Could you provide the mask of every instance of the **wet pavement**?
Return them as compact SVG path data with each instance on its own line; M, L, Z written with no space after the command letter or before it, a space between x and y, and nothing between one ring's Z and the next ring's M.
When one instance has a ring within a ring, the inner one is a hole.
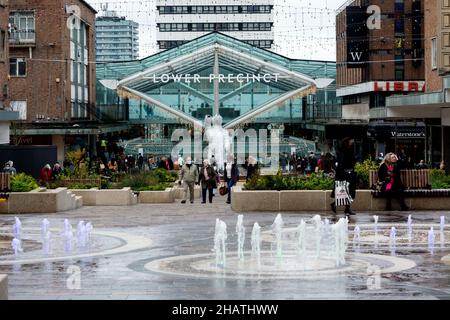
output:
M450 299L450 265L444 263L443 257L450 254L450 248L447 242L439 242L439 217L443 215L450 223L450 212L420 212L358 213L349 220L349 230L353 231L355 224L361 226L362 243L357 249L349 243L346 265L340 269L327 267L321 272L298 270L289 274L282 268L273 268L265 274L226 275L209 270L214 264L213 248L215 219L220 218L228 224L228 247L230 266L235 258L237 237L235 231L237 215L222 199L216 199L214 204L190 204L138 205L126 207L83 207L76 210L50 215L21 215L24 241L33 241L34 245L26 247L28 251L17 257L12 256L8 244L15 215L0 215L0 273L9 274L9 299L16 299ZM58 235L66 217L75 229L79 220L90 221L94 226L93 243L91 248L83 251L76 247L69 255L61 250L62 242ZM250 251L250 235L254 221L260 224L262 233L268 233L276 213L246 213L243 218L246 229L245 251ZM376 246L369 240L373 222L372 214L379 214L379 233L387 235L391 225L399 229L399 242L394 251L386 242L381 242ZM53 235L53 254L45 257L35 243L39 241L39 229L43 218L50 220ZM295 228L302 219L310 219L314 213L284 213L285 229ZM414 230L418 234L411 243L402 242L408 214L412 214ZM432 254L423 240L430 226L437 230L436 245ZM262 250L271 252L273 243L263 238ZM446 240L450 240L450 224L445 227ZM336 221L328 212L321 217ZM239 269L239 263L235 261L234 268ZM348 238L353 239L351 231Z

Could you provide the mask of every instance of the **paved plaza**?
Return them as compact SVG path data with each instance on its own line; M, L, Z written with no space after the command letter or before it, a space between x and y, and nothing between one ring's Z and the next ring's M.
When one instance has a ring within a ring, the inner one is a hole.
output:
M352 216L349 222L349 240L345 265L337 268L324 258L321 264L300 267L287 261L296 259L290 250L294 250L295 231L301 219L310 220L313 213L286 213L282 215L284 222L285 249L283 258L275 258L273 238L270 232L276 213L248 213L243 216L246 229L245 260L237 261L237 236L235 230L237 215L221 198L212 204L196 204L139 205L124 207L87 207L52 215L21 215L24 252L15 258L10 248L10 236L14 219L13 215L0 215L0 273L9 274L9 299L446 299L450 298L450 267L445 256L449 254L450 228L446 225L443 239L439 235L439 216L450 218L450 212L382 212ZM93 222L94 230L89 249L74 248L70 254L62 250L60 234L64 219L69 219L75 229L80 220ZM227 269L220 271L216 269L213 249L216 217L223 220L228 225L227 253ZM250 242L252 227L256 221L260 224L264 265L258 272L249 271L254 267L250 254ZM40 228L43 218L48 218L53 236L51 254L43 255L40 240ZM411 242L404 240L408 213L413 216L413 238ZM427 246L427 233L431 225L436 232L436 242L433 250ZM388 244L391 225L397 228L397 242L395 248ZM373 214L378 214L379 241L373 241ZM357 246L352 241L355 224L361 227L361 238ZM74 270L79 270L79 288L70 285ZM336 223L337 218L325 213L322 217Z

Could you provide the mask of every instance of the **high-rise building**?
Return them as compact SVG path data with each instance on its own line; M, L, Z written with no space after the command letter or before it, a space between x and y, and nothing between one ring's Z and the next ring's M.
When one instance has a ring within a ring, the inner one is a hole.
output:
M97 17L96 22L96 58L97 62L119 61L128 61L137 59L139 55L138 42L138 23L128 20L124 17L117 16L116 12L105 10L103 16Z
M159 48L163 50L175 47L211 32L217 31L238 39L252 45L262 48L271 49L274 39L273 23L274 21L274 0L257 0L249 2L248 0L221 0L217 1L199 0L157 0L157 15L156 19L157 25L157 41Z

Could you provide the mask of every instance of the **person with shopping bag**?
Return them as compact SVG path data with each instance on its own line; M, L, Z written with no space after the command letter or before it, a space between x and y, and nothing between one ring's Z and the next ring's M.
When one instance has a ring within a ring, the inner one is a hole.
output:
M332 211L336 214L338 206L345 206L344 213L347 215L352 215L356 214L351 209L351 205L356 196L356 187L357 177L354 168L356 162L354 150L354 140L348 137L347 137L342 140L341 146L337 153L336 171L335 178L335 187L332 192L331 197L335 199L330 205Z

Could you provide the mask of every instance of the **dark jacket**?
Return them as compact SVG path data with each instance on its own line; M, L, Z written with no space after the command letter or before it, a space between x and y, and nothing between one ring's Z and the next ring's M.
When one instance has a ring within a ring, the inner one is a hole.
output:
M216 173L213 167L211 166L209 166L207 167L208 181L204 173L204 168L203 166L200 170L199 176L199 180L203 189L208 188L208 189L217 188L216 177Z
M252 165L253 164L248 164L247 169L247 174L246 179L247 181L253 177L258 171L258 164Z
M383 183L381 191L385 192L386 186L390 181L391 177L393 177L394 181L392 188L393 192L395 190L401 190L403 189L403 185L401 179L400 170L398 166L399 165L394 165L393 171L391 173L388 169L388 167L384 162L380 167L378 171L378 180Z
M347 181L349 184L349 191L350 195L354 200L356 197L356 191L357 177L354 171L354 167L356 163L355 155L354 154L353 149L344 149L338 152L337 151L336 160L337 164L335 178L336 181ZM333 189L331 197L334 197L335 190Z
M225 182L229 183L229 180L232 180L234 184L239 181L239 171L237 166L236 163L233 163L231 169L231 179L228 178L227 165L227 163L225 163L224 166L224 178Z

